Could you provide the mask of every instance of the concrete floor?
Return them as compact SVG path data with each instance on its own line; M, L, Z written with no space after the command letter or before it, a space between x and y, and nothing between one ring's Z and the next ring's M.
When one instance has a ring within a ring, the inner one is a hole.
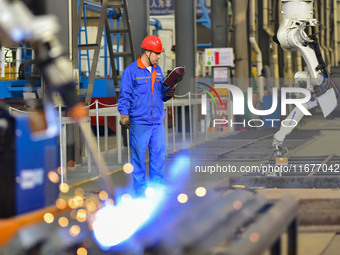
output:
M302 157L325 156L332 155L339 156L340 152L339 148L340 142L340 118L329 118L325 119L319 114L314 114L313 117L304 118L303 123L297 128L301 131L319 130L321 134L308 140L302 142L289 151L290 155ZM88 173L86 165L78 165L75 170L68 170L68 179L64 181L70 185L70 191L66 194L62 194L61 197L68 198L72 196L77 188L82 188L87 199L102 189L101 183L96 172ZM257 191L266 196L269 200L278 199L288 193L299 201L311 199L316 199L320 200L327 199L340 199L340 190L314 189L262 189ZM298 238L298 254L303 255L317 255L322 253L336 232L316 233L312 233L300 232ZM109 146L114 146L107 152L103 152L103 155L110 171L110 176L116 185L118 189L127 189L131 188L131 177L122 171L123 164L117 164L117 152L114 148L115 141L115 137L111 136L109 140ZM204 149L200 152L202 156L219 153L218 142L223 136L233 135L229 133L224 132L220 133L209 133L209 141L204 141L204 134L199 134L194 137L193 141L192 153L201 146ZM240 173L216 173L214 174L192 174L186 185L191 189L200 186L213 187L219 183L223 179L233 175L240 175ZM180 133L176 138L176 146L177 152L173 152L172 137L170 134L166 160L166 172L173 162L177 155L185 153L190 146L189 142L181 142ZM268 157L261 160L254 161L250 159L239 162L227 162L238 167L242 165L257 165L268 161L271 155L268 152ZM198 164L208 164L215 163L226 164L227 161L206 158ZM123 148L123 162L127 162L127 149ZM204 147L205 144L216 141L216 146L212 146ZM254 148L253 153L257 152L262 148ZM103 151L103 139L101 137L101 146ZM285 142L289 142L290 137L288 136ZM252 152L246 151L250 157ZM271 138L267 141L271 144ZM240 150L242 156L242 147Z

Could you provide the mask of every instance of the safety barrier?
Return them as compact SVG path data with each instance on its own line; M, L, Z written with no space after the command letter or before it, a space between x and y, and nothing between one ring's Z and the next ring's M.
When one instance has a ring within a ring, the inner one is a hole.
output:
M98 156L101 152L100 147L100 140L99 117L104 117L104 132L105 152L108 152L108 122L107 117L116 117L116 138L117 158L118 164L122 164L122 155L121 126L119 125L120 115L117 108L118 104L107 105L96 100L91 104L85 107L89 109L92 105L96 108L89 110L89 118L84 119L83 121L88 121L90 126L90 117L95 117L96 121L96 136ZM189 127L190 145L193 144L193 136L196 131L196 128L193 124L193 114L192 107L197 106L201 104L201 99L196 98L204 93L193 93L189 92L183 95L176 95L176 97L164 103L165 113L165 123L168 124L168 116L167 111L170 106L172 113L175 113L175 107L181 107L182 111L182 142L185 143L186 138L185 107L189 107ZM69 117L62 117L62 109L63 105L61 103L53 107L58 109L60 156L60 167L65 170L61 172L61 178L62 182L67 179L66 147L66 125L77 123ZM179 121L176 113L176 119L175 118L175 114L172 114L171 118L172 124L172 141L173 151L176 151L176 132L178 132ZM16 112L22 114L28 114L32 112L24 111L11 107L7 107L10 113ZM85 156L87 156L88 162L88 172L92 173L91 160L85 145ZM207 130L208 130L207 119L205 115L204 126L205 141L208 139ZM165 127L166 147L168 147L168 127L166 124ZM128 143L128 162L130 162L130 151L129 140ZM218 109L212 107L216 115L218 115ZM212 103L212 100L208 100L209 103ZM104 106L103 108L99 108L99 106Z

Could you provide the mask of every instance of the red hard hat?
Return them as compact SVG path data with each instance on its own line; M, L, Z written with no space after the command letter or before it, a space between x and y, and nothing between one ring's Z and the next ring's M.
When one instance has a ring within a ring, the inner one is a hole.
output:
M164 51L162 47L162 43L160 39L156 36L154 35L150 35L146 37L145 38L142 43L140 47L146 50L147 50L159 53Z

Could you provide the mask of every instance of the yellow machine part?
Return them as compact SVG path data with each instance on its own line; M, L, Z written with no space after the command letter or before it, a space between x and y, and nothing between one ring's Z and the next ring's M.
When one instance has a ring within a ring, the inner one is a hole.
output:
M55 206L51 206L43 209L31 212L17 216L8 218L6 219L0 219L0 247L6 245L16 234L21 228L26 226L35 224L41 222L43 222L43 218L46 213L50 213L54 215L57 215L65 212L70 209L69 208L63 209L64 210L59 209Z
M17 78L16 71L16 67L14 66L10 67L5 67L5 77L3 78L0 77L0 80L16 80ZM0 74L1 72L1 67L0 69Z

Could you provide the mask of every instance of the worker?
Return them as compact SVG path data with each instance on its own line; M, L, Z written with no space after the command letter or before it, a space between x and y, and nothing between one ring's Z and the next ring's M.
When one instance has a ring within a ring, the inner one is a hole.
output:
M133 187L137 195L143 195L147 186L145 170L145 154L148 146L149 148L149 180L150 184L158 185L164 183L165 147L165 133L163 121L164 119L164 107L163 103L173 97L175 93L175 88L169 88L163 85L164 76L160 67L156 65L163 50L161 41L157 36L149 35L143 41L141 45L143 52L141 56L124 70L120 87L120 97L118 101L118 109L120 113L120 123L123 128L129 128L129 133L131 152L131 163L134 169L132 173L133 179Z

